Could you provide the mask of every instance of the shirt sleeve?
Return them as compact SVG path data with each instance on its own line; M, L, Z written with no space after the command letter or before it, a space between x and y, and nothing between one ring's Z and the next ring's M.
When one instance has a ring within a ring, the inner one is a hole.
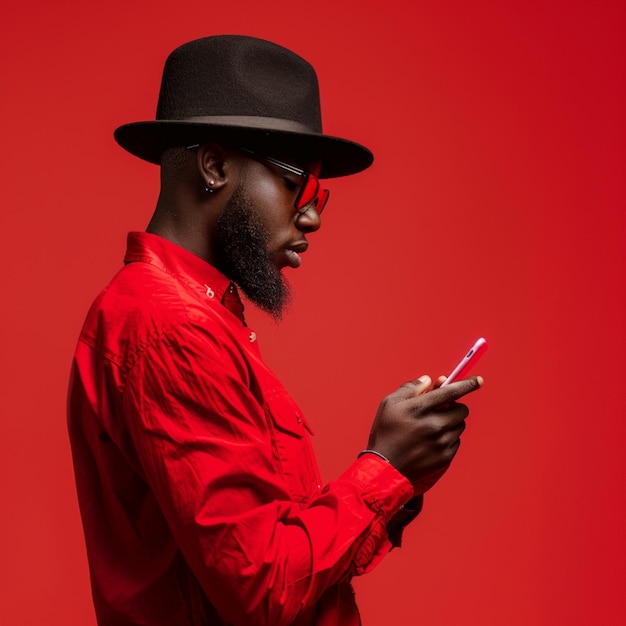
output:
M372 455L363 455L337 479L326 484L304 502L294 501L285 477L279 470L276 434L253 388L245 362L233 347L216 340L201 328L192 324L177 327L145 349L127 377L122 405L124 435L119 438L157 499L176 542L209 599L226 622L233 624L288 624L315 603L329 586L372 569L392 547L387 528L394 515L414 495L410 482L386 462Z

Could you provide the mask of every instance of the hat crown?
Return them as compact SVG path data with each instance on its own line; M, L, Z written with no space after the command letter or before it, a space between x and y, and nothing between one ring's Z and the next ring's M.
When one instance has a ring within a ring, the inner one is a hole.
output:
M322 128L318 80L314 69L307 61L286 48L262 39L236 35L219 35L191 41L175 49L166 60L157 107L156 120L183 120L202 117L247 116L288 120L301 124L312 132L321 134Z
M205 142L217 142L229 146L244 146L263 154L283 154L297 162L309 163L320 161L320 178L343 176L358 172L370 166L374 157L367 148L350 140L322 133L319 87L315 70L305 59L280 45L261 39L240 35L218 35L195 40L180 46L169 55L165 64L157 106L156 119L128 123L118 127L114 133L116 141L128 152L151 163L160 164L164 150L174 147L195 145Z

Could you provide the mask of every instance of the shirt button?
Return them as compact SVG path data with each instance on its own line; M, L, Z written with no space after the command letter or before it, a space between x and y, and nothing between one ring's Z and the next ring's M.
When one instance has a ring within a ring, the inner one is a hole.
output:
M204 286L206 289L205 295L209 298L211 299L213 298L215 294L211 287L209 285L205 284L204 285Z
M298 423L302 423L302 419L300 415L296 413L296 418Z
M253 330L249 335L249 339L250 343L254 343L252 342L256 341L257 336L255 332Z

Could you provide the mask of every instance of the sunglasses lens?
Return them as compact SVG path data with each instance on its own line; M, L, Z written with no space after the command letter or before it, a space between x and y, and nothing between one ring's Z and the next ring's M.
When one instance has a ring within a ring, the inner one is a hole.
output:
M319 182L315 177L307 173L302 185L296 201L296 207L298 211L303 212L313 203L316 201L319 189Z
M296 207L299 213L304 213L309 208L314 207L319 216L322 212L327 202L330 192L326 189L321 189L319 181L316 177L311 174L307 174L296 201Z
M329 189L322 189L319 194L319 198L316 206L316 210L319 216L321 214L328 200L329 196Z

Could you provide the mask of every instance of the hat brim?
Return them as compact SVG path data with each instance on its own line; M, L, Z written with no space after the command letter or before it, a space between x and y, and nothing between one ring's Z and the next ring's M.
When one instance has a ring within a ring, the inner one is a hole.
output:
M319 160L322 164L319 178L328 178L345 176L357 173L369 167L373 161L373 155L369 149L352 141L332 136L311 132L305 132L263 127L254 127L220 123L215 124L202 122L179 120L158 120L130 123L121 126L114 131L114 138L120 146L133 155L154 164L160 164L162 153L165 149L178 146L193 145L209 141L223 142L230 146L239 145L268 154L279 154L306 160Z

